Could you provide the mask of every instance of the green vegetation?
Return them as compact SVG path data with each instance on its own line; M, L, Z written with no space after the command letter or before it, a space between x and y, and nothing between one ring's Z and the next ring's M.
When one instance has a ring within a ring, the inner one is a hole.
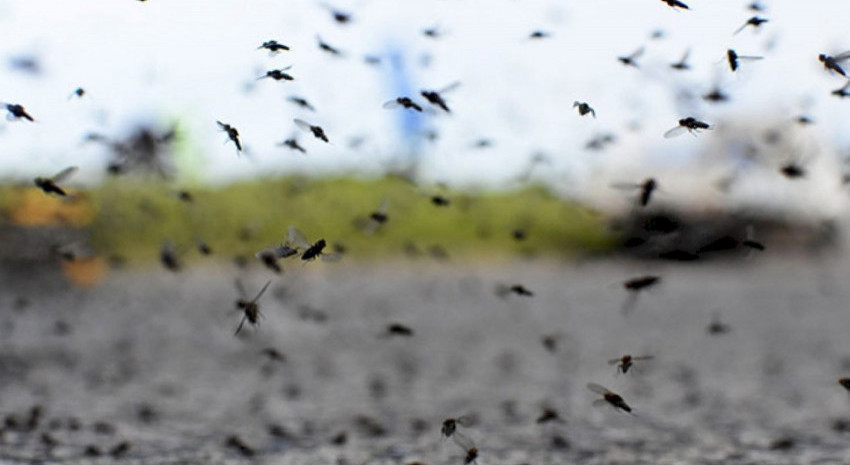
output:
M181 201L176 190L164 185L138 181L111 181L89 192L98 211L92 227L94 247L106 255L117 255L133 263L155 261L163 240L168 239L190 260L197 259L196 240L204 240L218 257L252 256L257 250L284 242L288 225L295 225L312 241L324 238L331 244L343 244L348 256L363 259L401 256L412 242L421 253L427 253L430 247L439 245L452 257L471 259L497 259L524 254L559 256L605 248L611 244L598 217L588 210L557 198L544 189L535 187L512 192L457 192L435 188L427 191L396 178L369 180L347 178L317 179L290 177L237 183L218 189L207 188L189 189L193 201ZM388 222L371 235L364 232L369 214L377 209L386 197ZM433 206L430 197L436 194L449 198L452 204L444 207ZM517 241L511 236L515 229L523 229L529 237L524 241Z

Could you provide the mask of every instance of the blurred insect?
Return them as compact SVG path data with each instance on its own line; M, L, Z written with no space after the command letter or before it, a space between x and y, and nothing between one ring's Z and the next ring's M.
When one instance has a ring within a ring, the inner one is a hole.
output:
M387 199L383 198L377 209L370 213L366 222L362 226L363 232L368 235L374 234L377 230L387 223L389 219L387 212L389 203Z
M469 416L462 416L455 418L448 418L442 421L441 434L443 438L448 438L452 437L456 434L460 434L457 430L457 426L467 427L471 426L475 423L473 417Z
M329 262L337 261L341 258L341 254L335 252L331 253L324 253L324 250L327 246L325 239L320 239L314 243L310 243L303 234L294 227L290 226L288 233L293 243L303 250L300 258L303 261L311 261L320 258L324 261Z
M255 454L255 450L244 442L239 436L235 435L230 435L227 439L225 443L226 446L234 450L244 457L253 457Z
M553 422L558 423L563 423L565 422L560 416L557 410L551 407L545 406L542 409L541 413L536 420L536 424L541 424Z
M731 331L731 326L721 321L719 312L714 312L710 323L706 328L707 333L711 335L716 335L725 334Z
M712 103L720 103L728 101L729 97L720 87L715 85L712 90L702 96L703 99Z
M131 448L131 443L127 441L123 441L113 446L109 451L109 455L114 458L122 458L128 453Z
M648 205L654 192L658 189L658 182L653 178L648 178L639 184L629 183L617 183L610 185L617 189L639 189L638 203L644 207Z
M621 310L624 315L628 313L635 307L639 293L643 291L659 284L661 280L661 277L650 275L633 278L626 281L623 284L624 289L629 293L626 300L623 305Z
M838 379L838 383L843 387L849 392L850 392L850 378L846 377L845 377Z
M529 38L532 39L542 39L551 37L551 34L547 32L539 30L536 30L531 33L530 32Z
M437 91L431 90L421 90L420 95L424 98L431 104L440 108L447 113L451 113L449 108L442 95L456 89L460 84L460 82L455 82Z
M160 251L160 260L164 267L173 272L178 272L181 268L181 264L175 248L171 242L167 240L165 240L162 245Z
M63 197L67 196L67 192L62 188L58 184L66 179L76 172L78 168L75 165L64 169L55 175L49 178L37 177L34 180L34 184L46 194L56 194Z
M319 49L329 53L335 56L341 56L342 52L338 49L323 41L321 37L317 36L317 41Z
M550 353L554 353L558 351L559 344L562 336L559 334L549 334L541 337L541 343L546 350Z
M279 146L284 146L290 148L291 150L298 151L302 153L307 154L306 149L301 146L295 137L292 137L287 139L282 142L277 144Z
M428 27L422 30L422 34L427 37L434 39L441 38L443 34L437 25L432 27Z
M287 239L283 244L258 251L254 256L261 260L266 267L279 274L282 270L278 260L287 258L298 255L299 251L298 247L295 243L298 234L294 227L290 226L287 233Z
M240 141L239 136L238 130L234 127L228 124L216 121L221 130L226 133L230 141L234 143L238 152L242 152L242 146Z
M261 353L271 361L281 363L285 363L287 359L285 355L274 348L267 348L263 349Z
M301 130L307 131L313 134L313 136L327 143L330 143L324 131L320 126L312 125L303 120L297 118L293 121Z
M578 108L579 115L583 116L589 113L593 116L594 120L596 117L596 113L594 109L586 102L582 102L574 101L573 108Z
M322 6L327 9L328 9L332 16L335 21L340 24L348 24L352 18L351 14L337 9L326 3L322 3Z
M844 86L838 89L831 91L831 95L838 96L836 97L842 98L850 96L850 81L848 81Z
M731 71L735 72L739 68L741 60L750 61L764 59L760 56L745 56L739 55L735 50L731 49L727 49L727 60Z
M619 395L596 383L589 383L587 386L590 391L602 395L603 397L593 402L593 406L610 405L617 409L630 413L632 412L632 408L626 403L622 396Z
M670 64L671 68L679 71L690 70L691 68L690 64L687 62L691 52L690 48L684 52L684 53L681 59L677 62Z
M644 47L641 47L635 51L631 54L627 56L618 56L617 59L625 66L631 66L636 68L640 67L636 60L641 56L642 56L645 50Z
M294 103L300 107L310 111L315 111L315 108L305 99L301 97L295 96L291 96L287 98L287 101Z
M8 112L7 119L9 120L20 119L22 118L34 123L34 118L28 114L26 110L22 105L2 102L0 102L0 105L4 106Z
M617 365L617 370L625 375L633 365L635 361L648 360L653 359L653 356L634 356L626 354L618 358L612 359L608 361L608 365Z
M685 9L689 9L688 5L678 0L660 0L665 3L669 6L674 9L678 8Z
M465 453L464 460L464 465L468 465L476 461L479 455L479 450L471 439L458 432L454 432L451 436L453 440Z
M69 100L74 97L81 98L86 94L86 92L84 88L80 87L78 87L70 94L68 98Z
M408 97L399 97L395 99L388 101L383 104L383 108L388 109L392 109L400 107L407 109L412 109L418 112L422 112L423 110L421 106L412 100Z
M293 67L291 65L280 69L276 69L267 71L264 75L257 78L257 80L269 78L279 81L283 80L290 81L294 80L293 76L285 72Z
M446 197L439 195L434 195L430 197L430 199L431 203L435 206L441 207L445 207L450 205L451 201Z
M697 135L702 130L709 130L714 128L709 124L691 117L687 117L678 120L678 125L664 133L664 138L671 138L676 137L686 132L689 132L693 135Z
M745 247L746 247L752 251L757 251L761 252L766 250L766 246L762 243L754 239L755 234L754 229L752 225L748 225L746 229L746 238L740 243Z
M504 284L500 284L496 286L495 294L501 298L505 298L511 294L515 294L519 296L528 297L534 296L534 293L522 285L520 284L514 284L509 286Z
M785 164L780 167L779 172L786 177L790 179L797 179L804 178L807 173L805 168L796 162L792 161Z
M586 143L584 147L587 150L599 151L603 150L610 144L616 142L616 135L609 133L605 133L594 136Z
M290 47L279 43L275 40L269 40L262 43L257 49L264 49L269 50L270 54L275 54L281 51L289 51Z
M822 62L826 70L832 72L834 71L844 77L847 77L846 73L839 63L850 58L850 51L833 56L828 55L822 53L818 55L818 60Z
M236 309L243 312L243 316L234 334L234 335L238 335L246 321L256 327L259 319L262 316L259 310L259 306L258 301L270 285L271 281L268 281L252 300L247 300L247 295L240 280L236 279L235 283L240 296L240 297L235 303Z
M212 254L212 249L207 243L200 239L196 239L196 246L199 252L203 255L207 256Z
M748 5L748 9L753 11L762 12L766 9L761 3L757 1L754 1Z
M736 35L742 31L748 26L752 26L756 30L760 29L761 25L769 21L768 19L762 18L757 16L753 16L746 21L743 25L734 32L734 35Z
M409 337L414 335L413 329L405 325L394 323L387 326L385 333L385 335L389 337L396 336Z

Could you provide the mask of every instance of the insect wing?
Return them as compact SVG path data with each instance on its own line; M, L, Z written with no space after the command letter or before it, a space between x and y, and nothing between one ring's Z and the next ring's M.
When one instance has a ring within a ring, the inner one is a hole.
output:
M252 303L256 303L261 297L265 292L269 286L271 282L270 279L257 294L252 301Z
M614 365L619 363L621 362L621 358L614 358L616 359L612 359L608 360L608 364L610 365Z
M437 91L438 94L442 94L450 92L458 88L461 84L461 82L457 81L456 81L442 88Z
M51 178L53 182L57 183L61 182L71 176L75 172L79 169L75 166L71 166L62 170Z
M301 248L306 249L310 248L311 245L303 233L293 226L289 226L287 234L287 243L294 244Z
M296 125L301 129L308 132L312 131L312 125L303 120L297 118L293 120Z
M848 51L834 56L834 60L837 61L841 61L850 58L850 51Z
M466 452L471 449L476 447L474 443L470 438L463 434L457 431L452 434L452 438L455 443Z
M239 294L242 299L247 299L247 293L241 281L242 280L236 279L235 281L235 285Z
M673 138L679 136L683 134L687 131L687 127L679 125L665 132L663 136L665 138Z
M587 388L591 391L598 394L604 395L610 392L609 390L602 386L596 383L587 383Z
M595 407L600 407L608 405L608 402L604 399L597 399L592 402L592 406Z
M323 262L327 262L331 263L340 261L341 260L343 255L341 253L335 252L331 252L333 253L322 253L321 255L321 259Z
M654 358L654 356L633 356L632 359L633 360L635 361L640 360L650 360Z

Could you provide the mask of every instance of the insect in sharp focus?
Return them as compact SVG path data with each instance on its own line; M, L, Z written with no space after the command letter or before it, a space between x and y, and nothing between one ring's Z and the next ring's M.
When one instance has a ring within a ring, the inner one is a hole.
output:
M269 50L270 54L274 54L283 51L289 51L290 47L279 43L275 40L269 40L262 43L257 49L265 49Z
M300 145L295 137L292 137L287 139L282 142L277 144L279 146L285 146L295 151L298 151L302 153L306 154L306 150Z
M64 169L52 177L48 178L38 177L34 178L34 184L46 194L56 194L60 196L67 196L67 192L58 185L58 184L72 175L77 169L76 165Z
M691 51L689 49L685 51L682 57L678 62L670 64L671 68L679 71L690 70L691 66L687 62Z
M270 70L265 73L265 75L258 77L257 80L269 78L279 81L284 80L289 81L293 81L294 77L289 74L284 72L292 68L292 65L279 69Z
M640 67L636 60L643 54L645 50L644 47L641 47L635 51L631 54L627 56L618 56L617 59L625 66L631 66L636 68Z
M768 19L762 18L757 16L753 16L746 21L743 25L734 32L735 35L739 33L743 30L748 26L752 26L756 30L760 29L761 25L769 21Z
M654 358L653 356L634 356L626 354L618 358L612 359L608 361L608 365L617 365L617 370L624 374L628 373L629 369L633 366L634 361L647 360Z
M818 60L822 62L826 70L831 72L833 71L839 74L844 77L847 77L846 73L839 63L840 62L850 58L850 51L833 56L828 55L822 53L818 55Z
M678 0L660 0L665 3L669 6L674 9L678 8L685 9L689 9L688 5Z
M311 132L315 137L327 143L329 143L328 137L326 135L324 131L320 126L312 125L303 120L297 118L293 121L299 128L305 131Z
M331 262L338 261L342 255L336 252L332 253L325 253L324 250L327 246L325 239L320 239L314 243L310 243L301 232L297 230L294 226L290 226L288 233L291 238L293 243L299 246L303 251L300 257L302 261L311 261L317 258L320 258L324 261Z
M238 152L242 152L242 146L240 141L239 136L238 130L234 127L228 124L217 121L216 122L222 131L226 132L227 135L230 141L234 143L236 147Z
M582 102L574 101L573 108L578 108L579 115L583 116L589 113L593 116L594 120L596 117L596 113L594 109L586 102Z
M418 112L422 112L423 110L421 106L408 97L399 97L395 99L388 101L383 104L383 108L388 109L392 109L400 107L407 109L412 109Z
M702 130L710 130L714 128L711 125L705 122L698 120L693 117L687 117L678 120L678 125L664 133L664 138L669 138L676 137L687 131L694 135L698 134Z
M626 403L622 396L619 395L596 383L589 383L587 386L590 391L602 395L603 397L593 402L593 406L610 405L617 409L630 413L632 412L632 408Z
M335 56L341 56L342 52L338 49L330 45L322 40L321 37L317 36L317 41L319 49L331 54Z
M305 99L301 97L295 96L291 96L286 99L302 108L312 111L315 111L315 108Z
M756 60L760 60L764 58L760 56L745 56L739 55L735 50L731 49L727 49L727 59L730 69L734 72L738 69L740 65L739 61L744 60L750 60L748 61Z
M0 103L8 112L7 119L9 120L20 119L22 118L34 123L34 118L28 114L26 110L22 105L2 102Z
M421 90L420 95L433 105L439 107L447 113L451 113L449 108L442 95L455 89L461 84L458 81L436 91L430 90Z
M252 300L247 300L247 294L244 289L240 280L235 281L240 297L235 303L236 309L243 312L243 316L234 334L237 335L241 330L245 322L247 321L252 325L256 327L260 316L259 306L258 301L269 286L272 281L268 281Z

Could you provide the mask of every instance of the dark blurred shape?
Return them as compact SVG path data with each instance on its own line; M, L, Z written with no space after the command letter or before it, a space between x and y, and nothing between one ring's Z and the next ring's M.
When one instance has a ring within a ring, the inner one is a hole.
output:
M20 55L9 58L9 66L12 70L34 75L40 75L42 71L42 67L39 59L31 55Z
M678 0L660 0L665 3L669 6L674 9L678 8L685 9L689 9L688 5Z
M739 33L748 26L752 26L756 30L760 29L761 25L769 21L767 19L756 16L753 16L746 21L741 27L734 32L735 35Z
M637 60L644 52L644 47L641 47L635 51L631 54L626 56L618 56L617 59L625 66L629 66L637 68L639 67Z
M172 126L164 131L144 125L140 125L133 130L128 137L122 140L112 140L98 133L90 133L85 137L85 141L101 143L110 149L111 155L107 167L107 172L112 175L120 175L137 173L142 174L154 173L165 179L171 179L173 175L172 146L177 136L177 126Z

